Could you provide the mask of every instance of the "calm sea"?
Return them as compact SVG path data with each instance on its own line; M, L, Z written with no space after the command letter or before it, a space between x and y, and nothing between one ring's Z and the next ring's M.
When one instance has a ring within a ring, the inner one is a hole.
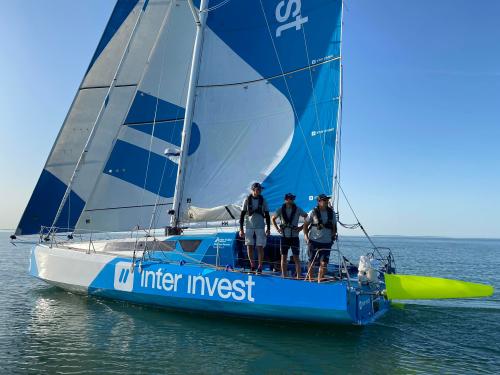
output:
M500 373L500 240L479 240L432 238L374 237L377 245L391 247L396 257L399 273L439 276L493 284L498 291L489 299L409 303L393 309L375 324L367 327L343 326L323 326L217 317L175 312L71 294L34 279L27 274L30 245L11 246L8 241L8 233L0 231L0 286L0 374L28 373L69 374L124 374L128 373L161 374L393 374L437 373L462 374ZM368 248L362 238L343 238L342 245L353 261Z

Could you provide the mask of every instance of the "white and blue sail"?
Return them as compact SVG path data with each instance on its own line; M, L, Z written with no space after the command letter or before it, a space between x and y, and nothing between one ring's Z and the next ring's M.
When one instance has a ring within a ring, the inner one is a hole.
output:
M211 220L212 207L239 205L253 181L264 181L266 197L272 209L280 206L284 193L291 191L297 194L297 203L306 209L313 205L313 197L319 193L332 191L333 161L339 107L340 73L341 0L280 0L211 1L207 12L196 90L184 188L179 194L182 202L190 201L191 212L207 212L193 220ZM168 223L167 212L172 202L178 169L176 160L164 156L164 150L180 151L191 60L196 30L187 0L118 0L114 10L17 229L16 234L38 233L41 226L95 230L121 231L137 227L162 227ZM187 205L180 210L186 220Z
M119 0L116 5L33 193L16 231L17 235L39 233L41 225L65 228L96 229L118 231L149 223L153 207L158 203L165 206L171 203L178 165L164 158L165 147L179 148L184 112L185 92L184 87L188 73L195 28L186 1L164 0ZM56 223L54 220L61 204L62 209ZM63 200L66 189L70 190L67 200ZM78 166L78 161L83 152L84 156ZM162 220L161 226L166 223L166 216ZM73 174L74 179L68 189Z
M240 204L252 182L263 181L266 197L272 210L281 205L285 193L291 191L297 195L297 203L306 209L313 207L315 195L332 191L335 145L340 99L340 50L342 1L322 0L309 1L249 0L245 1L231 1L209 12L204 30L203 43L194 109L194 121L199 128L201 141L198 150L188 157L185 183L181 203L190 202L190 207L184 206L184 220L210 220L206 208Z

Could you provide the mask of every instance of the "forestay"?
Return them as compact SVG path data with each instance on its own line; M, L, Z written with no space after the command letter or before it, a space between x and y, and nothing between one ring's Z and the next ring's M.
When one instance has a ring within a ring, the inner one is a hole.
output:
M341 20L342 8L341 0L249 0L245 1L230 1L209 12L205 29L194 110L194 122L199 130L199 148L187 158L184 190L181 194L181 217L185 220L195 220L186 213L201 208L241 204L252 181L263 181L265 195L272 210L281 205L284 194L289 191L296 193L298 204L305 209L312 208L315 194L332 192L334 152L339 109ZM203 220L210 220L203 214Z

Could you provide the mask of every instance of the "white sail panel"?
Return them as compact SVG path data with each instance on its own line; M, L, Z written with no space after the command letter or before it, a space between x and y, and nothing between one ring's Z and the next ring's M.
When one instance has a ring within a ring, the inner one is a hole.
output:
M89 71L84 80L82 87L92 87L109 86L119 65L125 50L128 46L126 60L122 63L120 75L117 79L116 86L137 84L141 79L148 57L157 37L163 21L174 0L140 0L124 0L118 2L104 35L94 57ZM134 28L140 17L139 23L134 32ZM113 30L116 31L109 37ZM133 31L134 35L130 41Z
M188 210L188 216L190 221L197 222L201 222L224 221L235 220L239 218L241 211L241 207L236 205L229 205L227 206L223 206L215 207L207 209L203 208L199 208L194 206L190 206Z
M183 194L185 199L191 199L192 205L206 208L224 205L241 203L253 181L261 181L266 178L268 169L278 164L289 148L294 131L294 116L292 107L284 95L272 85L262 80L251 85L238 85L213 88L199 88L197 95L197 103L194 121L202 129L201 142L198 151L189 157L189 166L186 173L186 186ZM244 61L240 60L241 65L246 65Z
M96 178L100 173L109 152L110 147L123 120L127 112L129 104L135 91L134 87L116 87L110 95L105 109L101 119L102 126L96 127L94 139L89 146L84 160L72 185L72 190L84 200L88 199L94 187ZM82 113L87 121L72 121L76 128L68 128L67 131L72 133L64 134L63 140L54 147L52 160L47 164L46 169L62 181L69 181L88 135L101 104L102 100L96 102L97 106L84 106ZM85 109L94 109L91 113L86 113ZM86 131L82 131L78 126L83 126ZM70 119L78 120L73 115ZM78 110L71 113L79 114ZM95 99L95 95L90 95Z

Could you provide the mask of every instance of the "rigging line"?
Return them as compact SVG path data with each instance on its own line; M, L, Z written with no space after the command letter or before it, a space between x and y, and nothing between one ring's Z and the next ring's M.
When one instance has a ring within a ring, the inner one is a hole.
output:
M202 13L207 12L207 13L215 10L229 3L232 0L225 0L218 4L217 4L214 6L198 12Z
M378 248L374 243L371 238L366 231L360 222L357 216L348 199L340 183L338 183L338 186L344 197L346 201L360 228L363 232L375 250L381 255L378 250Z
M313 96L313 100L315 111L317 129L321 132L321 128L319 118L319 114L317 105L317 101L314 84L312 74L312 70L310 64L308 69L312 92ZM318 135L320 136L323 161L325 172L325 176L328 177L328 170L326 161L325 148L327 132L323 132L325 133ZM310 63L310 59L305 31L305 25L302 25L302 32L303 36L306 55L308 64Z
M98 208L85 210L85 212L104 211L109 210L124 209L135 208L154 207L154 205L152 204L146 204L148 205L144 205L140 206L138 205L130 206L112 207L102 208ZM167 206L172 204L170 203L162 203L159 205L162 205Z
M339 213L339 186L341 178L341 171L342 149L342 131L343 109L343 81L344 79L342 57L340 63L339 71L340 78L339 99L339 103L337 119L336 135L337 133L336 142L335 160L334 183L333 192L335 195L337 209L337 213ZM341 11L340 36L340 45L339 49L340 57L342 56L343 26L344 26L344 6L346 6L343 0L342 0Z
M155 123L160 124L176 122L183 120L183 118L178 118L178 114L179 110L178 111L175 119L171 119L159 120ZM132 126L149 125L153 123L150 121L143 121L141 122L131 122L123 124L125 126Z
M67 223L67 227L69 230L70 226L71 209L71 193L68 197L68 208Z
M233 86L244 85L261 82L263 81L267 81L279 78L283 78L285 76L291 75L302 71L335 61L340 59L340 57L333 57L318 63L312 64L286 72L282 73L267 77L252 80L237 82L229 83L217 84L197 85L197 88L207 88L222 87Z
M160 195L160 190L163 183L163 179L165 171L166 165L166 154L165 157L165 164L163 169L162 176L159 189L157 195L157 200L153 208L152 214L156 219L154 224L150 223L150 227L153 225L156 229L157 227L160 216L161 215L157 215L158 206L161 204L159 202L161 198ZM187 83L189 78L190 63L186 70L185 78L183 88L179 93L178 102L181 103L183 102L182 99L185 95L187 87ZM180 120L180 114L182 107L178 106L176 114L176 122ZM173 176L175 169L171 168L168 176L169 180ZM171 127L170 139L174 138L173 137L175 127ZM184 119L184 115L182 116L182 120ZM179 148L180 150L180 145Z
M330 117L329 125L328 129L332 129L334 125L335 112L333 110ZM332 174L332 179L335 172L335 167L336 169L335 162L335 154L333 157L332 165L333 169ZM331 182L332 186L332 193L334 193L333 178ZM338 101L338 96L337 98L335 98L331 101ZM330 181L328 181L328 188L330 188ZM326 136L326 131L325 133L325 138ZM336 142L336 137L335 139L335 144ZM337 209L336 212L338 213ZM336 153L336 148L335 151Z
M85 86L87 87L82 87L78 90L84 90L101 89L106 89L110 87L108 86ZM115 88L132 87L134 87L138 85L136 84L122 84L120 85L115 85Z
M340 107L338 120L337 125L337 130L338 134L337 141L337 146L336 148L337 152L335 172L334 181L335 181L334 192L336 198L337 210L338 213L339 201L339 189L341 178L341 172L342 150L342 118L343 120L342 111L343 106L342 103L342 98L341 96L339 105ZM343 78L341 73L341 86Z
M160 199L160 193L163 182L165 171L167 164L167 157L165 157L160 181L158 189L157 194L155 205L152 211L151 219L149 224L148 233L151 231L155 217L157 212L156 207L157 209Z
M54 228L71 191L73 182L76 177L77 172L88 151L88 148L94 137L97 126L101 119L105 108L106 108L111 94L117 81L118 75L121 70L125 57L129 51L131 43L136 33L137 28L145 11L144 7L140 10L132 30L113 77L110 85L97 115L96 119L93 124L86 142L85 143L82 151L78 159L63 196L55 216L51 227Z
M298 126L301 131L308 154L313 166L318 179L323 190L324 190L323 182L320 176L310 150L306 137L302 128L298 114L296 110L292 95L287 82L281 62L270 28L265 11L262 1L263 0L259 0L263 14L266 24L269 36L271 40L282 75L290 98L290 103L298 122Z
M165 65L166 58L168 49L164 47L164 52L163 52L161 68L157 91L155 107L154 116L153 120L149 146L148 151L148 159L147 157L145 176L144 180L143 189L141 193L140 204L142 207L144 200L144 198L149 171L149 168L152 151L154 136L156 128L156 122L158 110L159 102L159 97L161 88ZM168 24L162 28L161 33L165 33L168 29ZM165 17L164 23L171 13L168 11ZM138 215L139 221L142 221L142 215ZM161 189L161 184L158 188ZM166 165L166 159L165 162Z

